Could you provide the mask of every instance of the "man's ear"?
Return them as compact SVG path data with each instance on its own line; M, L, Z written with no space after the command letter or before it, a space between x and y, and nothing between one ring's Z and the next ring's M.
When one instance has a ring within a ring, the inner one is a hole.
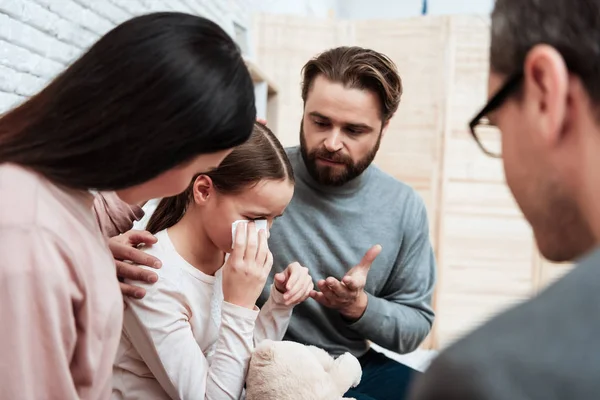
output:
M537 45L528 52L524 65L524 95L528 105L528 112L532 113L532 118L538 121L542 135L542 139L547 145L551 146L559 142L563 133L563 128L568 106L569 74L565 61L556 49L547 45Z
M195 180L193 184L193 197L195 204L201 205L206 203L210 197L214 195L214 186L212 180L209 176L205 175L199 175Z

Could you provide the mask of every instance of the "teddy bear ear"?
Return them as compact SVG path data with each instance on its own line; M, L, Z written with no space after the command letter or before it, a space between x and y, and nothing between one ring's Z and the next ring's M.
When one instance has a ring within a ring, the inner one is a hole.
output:
M275 354L274 350L273 341L266 339L257 346L254 352L253 357L263 361L273 361Z
M256 357L260 360L265 361L273 361L274 359L274 350L271 348L265 348L258 351L256 351L254 355Z

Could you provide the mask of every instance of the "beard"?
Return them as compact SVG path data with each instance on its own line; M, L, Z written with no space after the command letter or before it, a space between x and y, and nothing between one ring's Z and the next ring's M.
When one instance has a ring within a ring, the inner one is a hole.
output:
M324 147L320 147L310 150L307 147L303 127L303 123L301 123L300 136L300 149L303 160L311 177L320 184L328 186L341 186L350 181L356 178L364 172L374 160L380 146L381 138L381 131L374 146L364 157L355 162L351 157L340 152L330 152ZM341 164L335 166L319 165L317 161L320 158Z

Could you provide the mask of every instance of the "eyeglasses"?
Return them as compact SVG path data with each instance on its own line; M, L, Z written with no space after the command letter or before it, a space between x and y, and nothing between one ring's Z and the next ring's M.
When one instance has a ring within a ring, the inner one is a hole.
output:
M491 112L500 107L508 97L516 91L519 87L524 74L520 72L510 77L496 94L492 97L481 111L473 118L469 124L471 134L482 151L489 156L496 158L501 158L501 133L497 126L491 124L487 116Z

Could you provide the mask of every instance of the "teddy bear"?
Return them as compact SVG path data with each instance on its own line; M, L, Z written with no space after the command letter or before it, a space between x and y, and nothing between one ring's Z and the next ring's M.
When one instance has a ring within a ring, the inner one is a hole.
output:
M360 383L362 371L359 361L351 353L346 353L335 359L322 349L290 341L273 341L267 339L258 344L253 353L250 362L246 382L246 400L330 400L351 399L342 397L346 391Z

